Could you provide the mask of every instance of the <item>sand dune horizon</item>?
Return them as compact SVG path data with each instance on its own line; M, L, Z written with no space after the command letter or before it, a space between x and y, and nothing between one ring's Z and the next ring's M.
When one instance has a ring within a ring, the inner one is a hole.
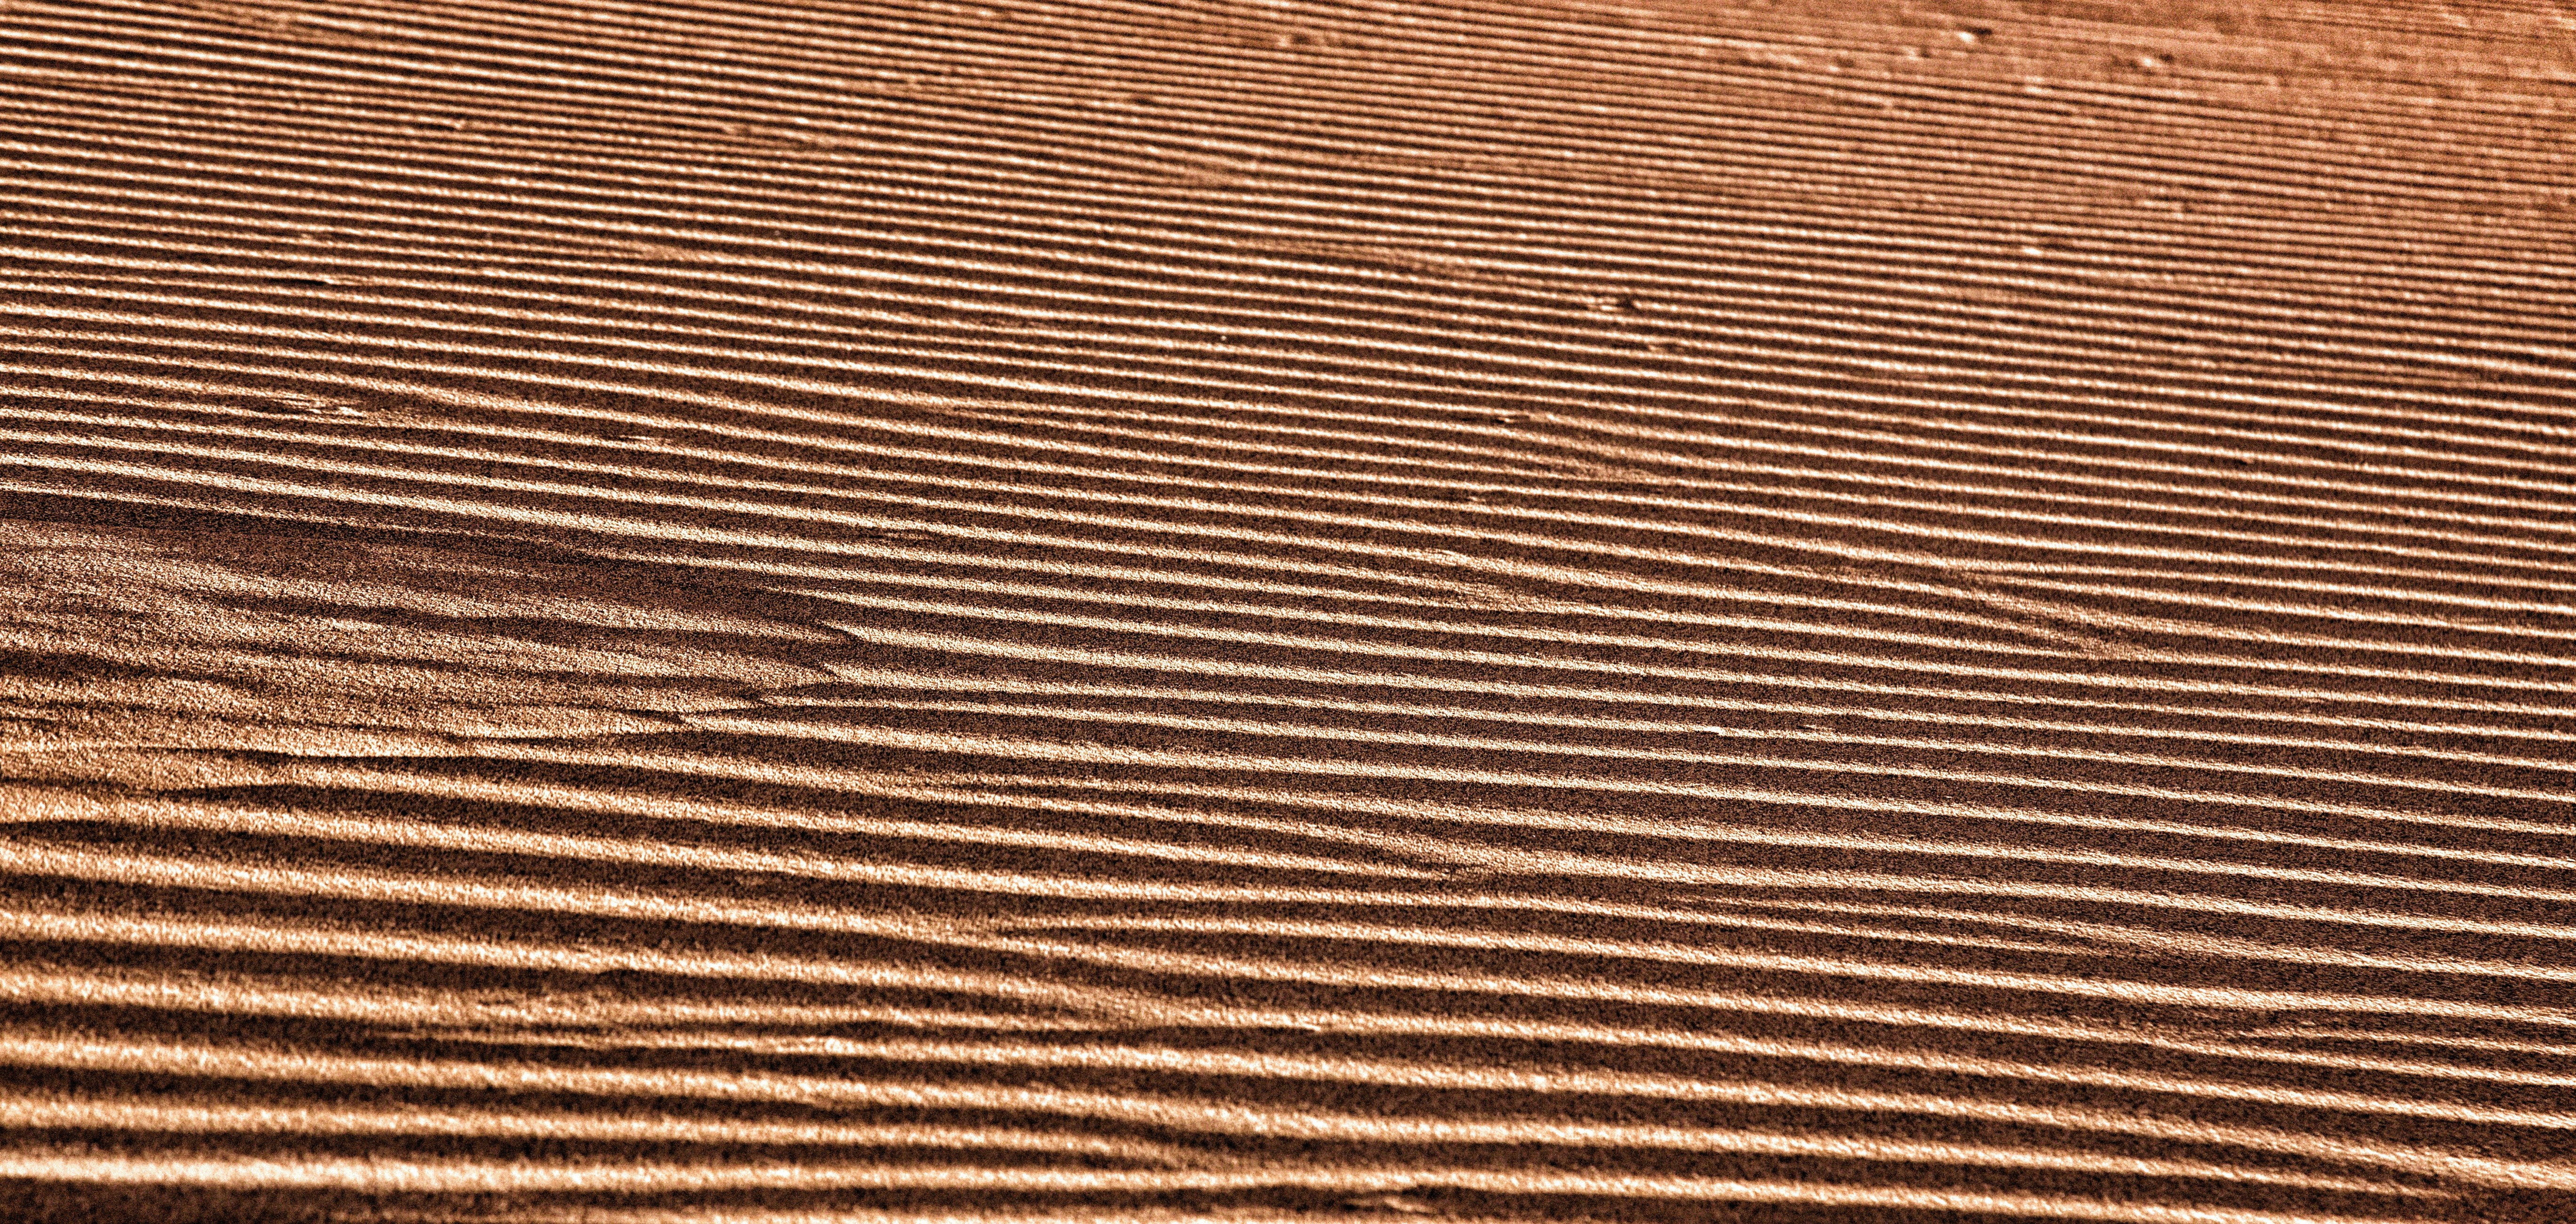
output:
M2319 1224L2576 1219L2576 10L2563 1L1003 0L18 0L1 4L0 351L0 1217L35 1220L821 1221L1796 1220Z

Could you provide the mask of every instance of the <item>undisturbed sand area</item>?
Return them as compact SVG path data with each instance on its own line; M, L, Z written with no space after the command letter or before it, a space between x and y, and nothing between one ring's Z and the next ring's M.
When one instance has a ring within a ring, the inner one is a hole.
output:
M2576 7L2565 0L1776 0L635 0L5 0L0 64L0 1219L514 1221L542 1224L1567 1221L2262 1224L2576 1220Z

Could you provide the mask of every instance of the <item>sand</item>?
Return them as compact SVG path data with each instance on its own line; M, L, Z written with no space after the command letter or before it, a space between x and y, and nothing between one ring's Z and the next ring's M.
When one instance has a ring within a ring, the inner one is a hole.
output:
M2056 1220L2167 1224L2576 1219L2576 8L2561 0L1777 0L994 0L16 1L0 6L0 881L0 1218L41 1220L926 1221Z

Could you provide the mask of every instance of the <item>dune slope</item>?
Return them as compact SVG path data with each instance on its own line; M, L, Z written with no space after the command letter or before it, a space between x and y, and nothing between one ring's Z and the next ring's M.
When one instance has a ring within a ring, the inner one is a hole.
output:
M0 1004L0 1196L39 1220L1709 1219L2190 1221L2563 1220L2576 1213L2576 171L2576 9L2561 0L2291 3L1093 0L1083 3L13 0L0 6Z

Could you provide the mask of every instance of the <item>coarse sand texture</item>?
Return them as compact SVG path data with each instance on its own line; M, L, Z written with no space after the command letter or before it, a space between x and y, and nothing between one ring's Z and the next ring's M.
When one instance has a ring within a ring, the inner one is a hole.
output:
M0 1223L934 1224L1689 1222L2243 1224L2576 1222L2576 1L2532 0L0 0Z

